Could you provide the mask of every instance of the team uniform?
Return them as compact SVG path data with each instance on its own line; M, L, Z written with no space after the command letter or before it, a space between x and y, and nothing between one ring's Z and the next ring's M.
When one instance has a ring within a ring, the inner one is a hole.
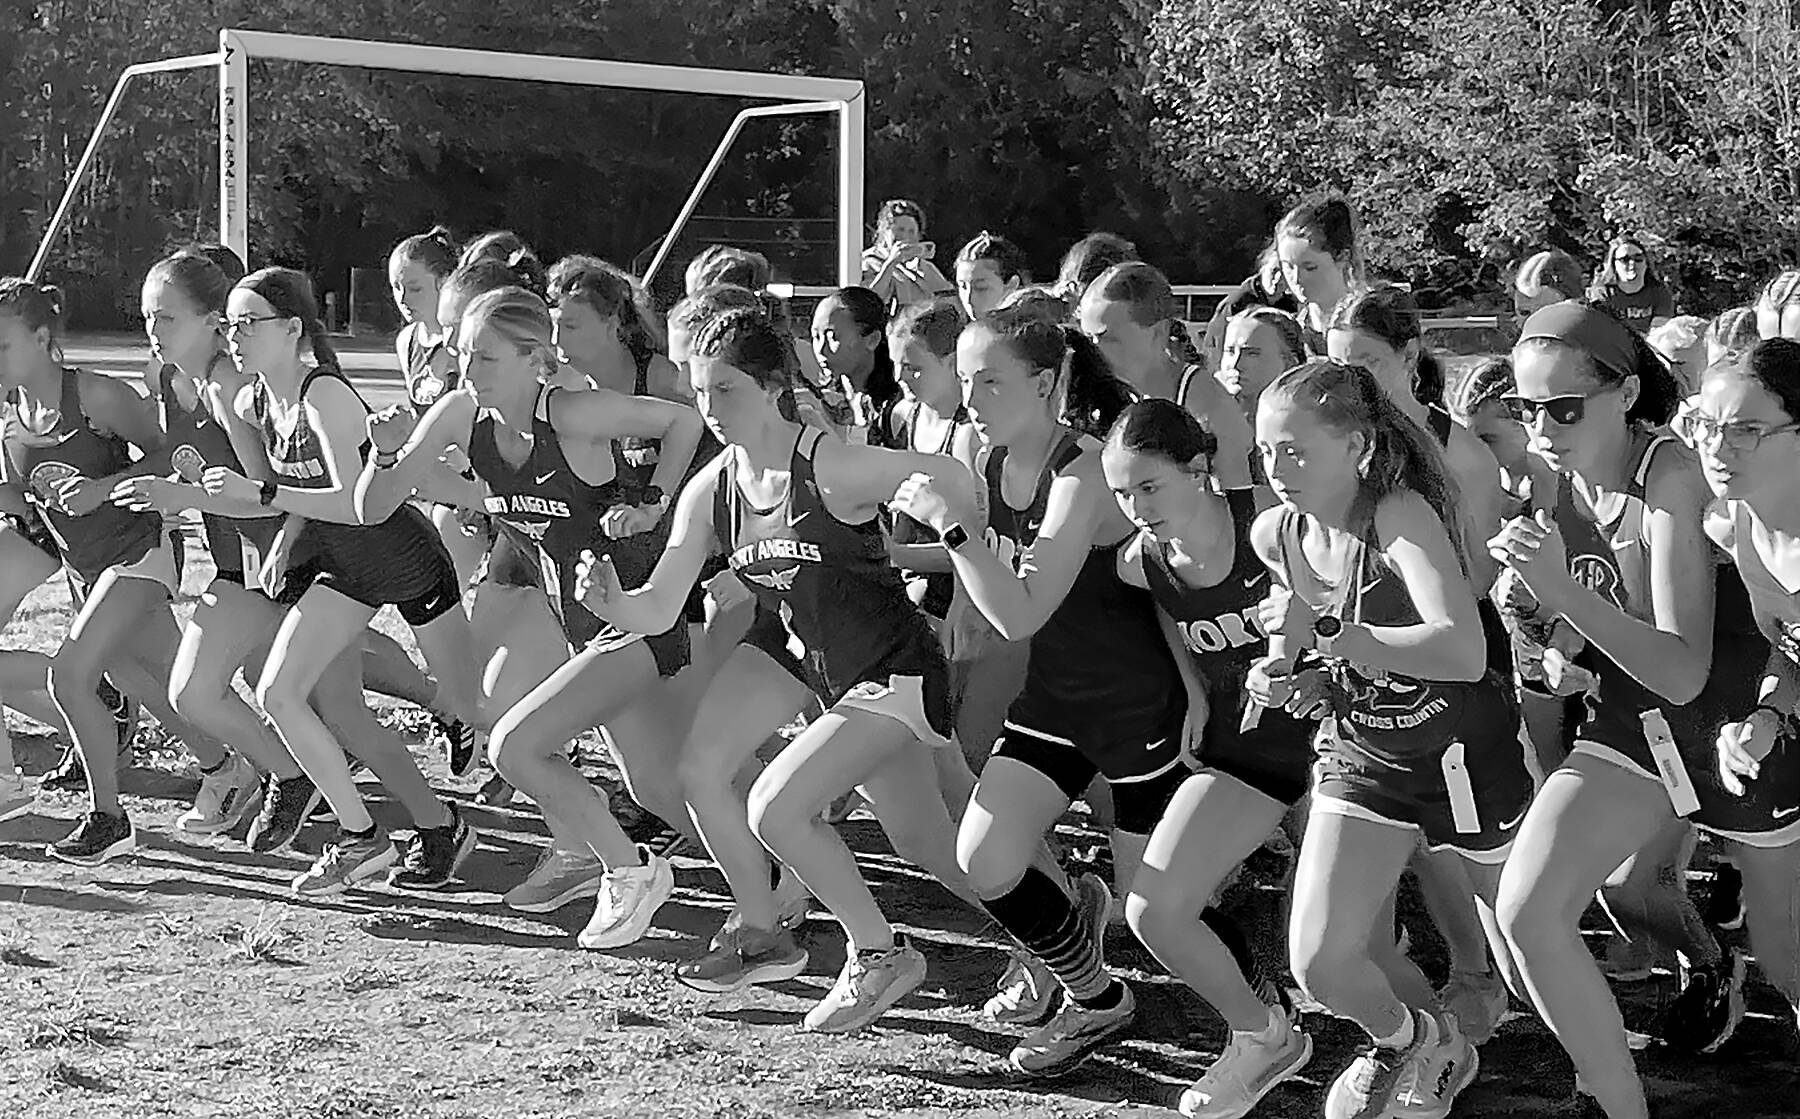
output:
M415 410L422 414L447 392L455 390L460 380L458 365L442 334L428 345L420 339L422 332L416 325L408 329L405 344L405 377L409 401Z
M1370 672L1339 658L1318 656L1315 660L1331 676L1331 713L1322 724L1317 742L1314 809L1416 829L1433 849L1451 849L1478 863L1503 862L1534 789L1518 740L1518 713L1509 682L1491 662L1483 679L1475 682L1432 681L1394 673ZM1359 541L1351 550L1344 579L1336 585L1322 578L1305 559L1300 537L1301 517L1285 510L1277 533L1281 560L1293 592L1319 612L1368 626L1408 626L1421 621L1401 576L1384 562L1371 542Z
M894 449L949 455L960 427L968 422L966 414L960 407L947 426L943 437L935 447L920 448L914 445L914 435L923 404L916 400L894 400L884 409L874 429L876 444ZM946 617L954 595L954 575L948 571L923 574L902 572L908 584L923 583L920 605L929 615L941 621ZM890 532L896 544L938 543L937 534L908 514L895 514Z
M1278 708L1262 711L1257 726L1247 732L1240 729L1248 698L1242 685L1252 663L1268 654L1268 640L1260 625L1258 605L1268 594L1270 573L1255 552L1249 535L1257 513L1253 490L1242 489L1225 492L1236 542L1231 568L1214 586L1191 587L1170 567L1166 550L1147 534L1141 537L1143 575L1153 600L1176 625L1195 667L1206 682L1210 706L1200 759L1204 767L1229 776L1283 804L1293 804L1307 793L1311 777L1313 725Z
M715 535L730 565L757 600L757 616L743 642L762 651L812 691L827 710L837 707L865 710L904 722L927 745L948 746L951 730L946 662L927 619L907 597L900 574L891 566L878 517L856 525L840 521L827 509L814 474L814 461L823 433L804 428L795 442L786 496L768 508L757 508L745 498L737 480L737 456L729 450L720 458L712 512Z
M1010 707L993 754L1036 768L1072 800L1080 796L1098 773L1111 785L1118 829L1136 834L1150 833L1188 772L1179 754L1186 711L1185 689L1159 623L1150 592L1124 584L1117 577L1117 552L1132 539L1129 535L1117 543L1092 546L1065 598L1031 638L1023 688ZM1015 509L1006 502L1001 485L1006 448L995 448L987 457L983 471L989 499L988 546L1015 571L1042 526L1052 481L1085 453L1077 432L1063 428L1026 508Z
M601 531L600 521L608 510L626 501L626 462L618 441L611 442L616 477L596 485L577 476L564 455L548 410L557 388L542 389L533 412L531 450L524 462L515 467L499 451L495 437L496 418L483 413L475 420L467 447L471 467L489 489L484 508L505 534L537 555L542 587L572 647L620 648L646 639L661 676L671 676L688 662L688 633L684 623L653 637L629 634L600 621L574 597L574 568L585 548L610 555L625 585L636 585L646 580L662 550L655 532L614 540Z
M35 508L73 580L79 583L78 596L85 594L105 570L118 567L121 574L154 580L173 594L179 587L181 552L165 531L160 514L131 512L107 502L78 517L62 510L55 499L58 488L70 479L107 477L124 471L133 464L127 441L115 435L102 435L90 425L81 406L78 371L63 370L58 417L52 430L42 433L27 432L16 413L9 418L6 448L10 475L23 481L27 501Z
M460 605L460 591L452 560L428 519L415 506L403 505L381 524L364 526L305 519L283 571L264 571L278 532L294 530L291 517L243 521L237 526L244 542L245 572L259 572L259 582L279 604L294 605L313 584L323 585L370 608L393 604L409 626L422 627ZM325 489L332 484L320 437L298 407L293 432L281 432L271 414L266 384L259 379L253 391L252 409L279 484L301 490ZM334 378L356 391L334 366L309 370L295 399L302 403L315 379ZM365 439L358 456L366 460L370 447Z
M1720 785L1715 762L1717 732L1724 723L1743 719L1756 705L1760 681L1768 661L1768 643L1757 628L1743 578L1722 553L1714 553L1715 602L1712 665L1703 689L1692 702L1678 705L1651 691L1591 644L1578 653L1576 662L1596 675L1597 683L1576 736L1574 752L1599 757L1648 779L1691 788L1701 807L1688 815L1694 824L1732 836L1770 831L1772 807L1763 797L1736 798ZM1672 436L1637 433L1629 483L1614 509L1604 510L1601 522L1577 505L1568 479L1559 479L1552 514L1566 542L1570 572L1574 579L1635 618L1652 619L1644 493L1652 461L1662 447L1679 454ZM1675 745L1659 763L1641 715L1660 711Z
M169 469L184 483L198 485L209 467L224 467L239 474L244 471L225 427L211 414L203 397L191 410L183 406L173 387L179 371L174 365L164 365L159 374L159 398ZM203 533L216 571L215 580L244 587L244 551L237 520L203 512ZM255 518L270 521L264 531L278 528L279 517ZM230 360L220 353L213 362Z

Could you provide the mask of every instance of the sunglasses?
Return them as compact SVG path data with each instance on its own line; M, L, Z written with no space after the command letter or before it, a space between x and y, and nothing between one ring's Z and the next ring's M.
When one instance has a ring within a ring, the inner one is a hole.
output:
M1622 252L1615 256L1615 260L1622 263L1632 263L1645 261L1646 257L1644 253Z
M1603 388L1593 393L1565 395L1543 400L1537 400L1514 395L1507 395L1500 398L1513 419L1522 425L1530 426L1541 413L1558 426L1568 427L1578 424L1584 419L1586 405L1589 400L1607 390Z

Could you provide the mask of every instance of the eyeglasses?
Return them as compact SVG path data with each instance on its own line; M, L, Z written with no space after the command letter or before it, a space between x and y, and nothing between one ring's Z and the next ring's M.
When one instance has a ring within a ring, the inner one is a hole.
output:
M1642 253L1623 252L1615 255L1615 261L1622 263L1633 263L1642 262L1646 259L1646 255Z
M1585 408L1587 401L1608 389L1601 389L1591 393L1565 395L1543 400L1537 400L1509 394L1500 398L1515 421L1529 427L1541 412L1552 422L1563 427L1579 424L1585 418Z
M227 316L221 319L222 328L228 333L248 332L261 322L279 320L288 317L280 315L253 316Z
M1715 443L1724 449L1740 454L1754 452L1765 437L1800 430L1800 423L1770 425L1754 421L1721 421L1696 411L1682 411L1671 420L1670 429L1687 445L1697 450Z

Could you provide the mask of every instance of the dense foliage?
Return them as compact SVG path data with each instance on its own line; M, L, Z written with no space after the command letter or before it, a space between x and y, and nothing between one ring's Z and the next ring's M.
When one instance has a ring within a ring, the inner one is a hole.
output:
M943 264L961 241L984 227L1013 235L1047 273L1063 245L1093 227L1123 231L1178 281L1219 281L1241 276L1283 204L1316 189L1347 189L1362 208L1373 267L1412 280L1446 304L1491 293L1508 263L1537 246L1558 244L1590 259L1615 229L1642 231L1691 306L1735 302L1774 267L1800 257L1800 19L1789 0L937 0L921 5L846 0L574 0L548 6L517 0L378 0L342 7L274 0L0 0L0 268L18 269L29 256L119 69L133 61L212 49L223 25L564 54L861 77L870 91L869 203L904 194L925 204ZM506 223L553 254L577 249L642 263L738 103L718 100L263 63L252 66L251 215L258 259L302 263L339 289L350 267L379 266L392 240L441 220L464 232ZM51 268L76 293L83 322L118 323L135 302L135 277L166 244L212 233L216 191L214 79L208 71L150 79L129 99ZM801 283L828 278L834 131L822 121L754 124L701 208L709 216L677 249L677 262L710 236L757 241Z

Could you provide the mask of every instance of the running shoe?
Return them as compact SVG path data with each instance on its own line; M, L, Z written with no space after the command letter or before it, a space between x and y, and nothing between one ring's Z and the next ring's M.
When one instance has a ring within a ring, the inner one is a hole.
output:
M1228 1044L1199 1080L1182 1094L1177 1109L1190 1119L1244 1119L1273 1088L1299 1074L1310 1061L1313 1053L1312 1041L1279 1007L1271 1007L1271 1026L1262 1032L1232 1032Z
M1688 1053L1713 1054L1734 1035L1745 1014L1744 985L1746 973L1746 959L1741 949L1722 946L1722 958L1715 964L1695 967L1683 966L1683 986L1667 1008L1660 1036L1671 1047Z
M1614 983L1627 984L1643 982L1655 975L1656 949L1647 936L1640 935L1634 938L1616 936L1608 940L1599 963L1600 969L1607 979Z
M1064 990L1061 1008L1049 1022L1025 1037L1010 1053L1008 1063L1021 1075L1036 1077L1054 1077L1070 1072L1131 1024L1135 1014L1135 998L1128 986L1114 979L1120 991L1117 1004L1107 1009L1086 1008Z
M28 782L21 771L15 768L11 774L0 775L0 823L29 813L36 805L36 792Z
M809 1031L827 1033L850 1033L867 1026L922 983L927 973L927 964L923 955L905 937L897 937L894 948L878 951L862 949L849 957L830 991L803 1019L803 1028Z
M1453 1018L1443 1019L1431 1016L1439 1028L1435 1043L1422 1050L1419 1059L1412 1064L1387 1116L1391 1119L1444 1119L1449 1115L1457 1096L1474 1080L1479 1068L1478 1052L1461 1031Z
M293 893L303 897L322 897L340 894L357 884L382 874L396 861L397 856L392 841L385 831L376 826L368 836L356 836L340 829L338 836L327 846L309 870L296 878L292 884Z
M602 877L594 915L578 937L580 947L590 950L616 949L636 942L646 933L658 910L669 898L673 889L673 870L668 861L640 846L641 866L608 869Z
M494 809L503 809L508 807L514 799L515 790L503 777L496 773L485 782L475 796L476 802L482 806Z
M995 1024L1033 1026L1042 1025L1055 1012L1060 985L1051 971L1024 949L1016 948L1009 953L1011 963L996 985L996 993L983 1006L983 1016Z
M455 777L465 777L474 770L483 752L484 736L474 727L459 720L446 718L434 713L432 718L437 735L443 740L449 770Z
M47 853L60 860L82 866L98 866L117 856L134 851L136 842L135 829L124 812L116 815L93 811L84 816L70 835L48 846Z
M1746 916L1742 892L1742 876L1737 867L1728 861L1721 859L1714 867L1712 884L1702 913L1706 922L1718 929L1735 931L1742 928Z
M1503 1019L1510 1006L1510 996L1503 979L1495 972L1473 974L1466 972L1454 972L1444 987L1438 991L1438 1001L1444 1011L1455 1018L1459 1030L1472 1044L1479 1045L1489 1040Z
M193 806L177 819L177 828L190 834L208 835L228 832L260 810L262 786L256 770L243 757L232 755L213 773L204 774Z
M270 777L265 781L260 811L250 827L246 839L251 851L261 854L272 854L286 851L322 799L321 794L311 779L303 773L286 779Z
M1334 1081L1328 1093L1324 1111L1325 1119L1384 1119L1396 1105L1400 1094L1419 1074L1418 1066L1425 1055L1439 1044L1441 1032L1434 1016L1408 1011L1413 1015L1415 1035L1411 1043L1401 1049L1374 1045L1356 1057Z
M457 807L449 803L450 822L445 825L433 828L418 828L413 839L409 841L399 864L390 870L386 883L391 887L405 889L437 889L448 883L476 846L479 834L464 821Z
M43 776L40 782L40 789L68 792L81 792L87 789L87 779L80 753L73 744L67 744L57 764Z
M732 993L754 984L772 983L793 979L803 973L809 961L808 953L784 930L767 931L739 926L723 930L706 951L679 964L676 969L677 980L689 988L708 994Z
M552 912L576 900L597 896L606 867L590 850L570 851L553 844L547 847L528 876L504 895L503 900L508 907L521 912L541 914Z

